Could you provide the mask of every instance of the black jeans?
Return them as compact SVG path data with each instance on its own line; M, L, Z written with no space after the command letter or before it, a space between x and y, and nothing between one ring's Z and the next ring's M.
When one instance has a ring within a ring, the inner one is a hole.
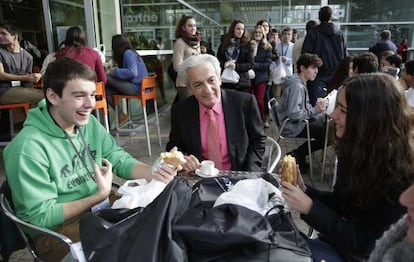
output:
M310 135L313 140L311 142L311 152L318 150L323 148L324 144L326 129L326 116L318 116L318 118L309 119L309 125ZM307 142L296 149L294 152L295 157L300 164L300 162L305 163L305 158L308 154L308 146ZM297 137L307 138L307 132L306 126Z

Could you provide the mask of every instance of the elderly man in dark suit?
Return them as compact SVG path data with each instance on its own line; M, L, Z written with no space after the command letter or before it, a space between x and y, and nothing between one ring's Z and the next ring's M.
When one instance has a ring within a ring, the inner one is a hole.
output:
M242 170L257 171L261 170L265 144L264 130L256 100L251 94L229 90L222 90L220 76L221 70L219 62L216 57L205 54L203 55L193 56L185 60L178 70L178 74L183 79L193 95L179 103L173 105L171 111L171 129L168 143L166 147L168 151L176 145L186 156L187 162L182 168L187 171L192 171L198 169L201 161L207 159L213 160L218 168L224 170ZM216 135L211 136L210 122L214 120L217 131ZM214 144L219 147L218 158L213 151L214 145L210 144Z

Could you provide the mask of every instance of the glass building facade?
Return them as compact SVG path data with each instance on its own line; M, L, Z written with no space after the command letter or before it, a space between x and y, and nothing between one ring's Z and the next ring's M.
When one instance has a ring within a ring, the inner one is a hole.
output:
M299 31L300 37L304 36L306 21L313 20L318 21L318 12L321 6L328 5L334 9L334 21L343 32L350 52L355 52L366 50L378 40L380 32L385 29L392 30L392 40L398 45L403 38L407 38L412 49L414 38L414 23L413 19L414 7L414 2L407 0L393 1L383 0L361 1L340 0L324 1L313 0L247 1L217 1L213 0L197 1L177 1L123 0L121 4L122 30L133 39L137 49L151 49L151 40L161 37L164 41L165 49L171 49L174 38L174 33L176 21L183 14L194 16L203 40L210 42L214 51L218 47L221 35L227 32L228 27L233 19L242 19L245 23L248 30L252 29L257 21L261 19L266 19L275 27L281 29L287 25Z

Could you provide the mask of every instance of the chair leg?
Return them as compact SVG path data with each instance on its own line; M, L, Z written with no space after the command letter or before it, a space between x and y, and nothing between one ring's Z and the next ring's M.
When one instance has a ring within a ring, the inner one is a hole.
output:
M116 138L116 142L119 146L119 121L118 112L119 112L118 108L118 104L117 104L115 105L114 106L115 116Z
M329 127L330 121L328 118L326 121L326 128L324 144L323 153L322 167L321 174L321 181L322 183L324 178L325 172L326 161L327 149L328 141Z
M154 108L156 119L157 132L158 136L159 144L160 148L162 145L161 138L160 129L160 125L158 112L157 103L154 99Z
M149 131L147 115L146 107L143 107L144 116L145 128L147 142L148 154L150 156L152 155L151 150L150 139L149 135Z
M104 118L106 131L109 133L109 124L108 115L105 115Z
M132 102L131 100L127 100L127 105L128 119L129 123L128 124L131 129L133 129L132 116L132 111L131 102ZM129 132L129 136L130 144L134 143L132 138L133 132Z
M307 131L307 135L308 151L309 159L310 171L310 175L311 181L313 178L313 162L312 153L311 144L311 140L309 124L308 121L306 125Z
M12 139L15 135L14 124L14 117L13 110L11 109L9 109L9 116L10 132L10 136Z

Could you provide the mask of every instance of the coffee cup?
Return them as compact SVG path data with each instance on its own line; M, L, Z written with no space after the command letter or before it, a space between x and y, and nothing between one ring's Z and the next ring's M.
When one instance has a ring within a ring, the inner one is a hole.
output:
M210 160L205 160L200 163L200 170L203 174L207 175L211 175L214 174L215 168L214 162Z

